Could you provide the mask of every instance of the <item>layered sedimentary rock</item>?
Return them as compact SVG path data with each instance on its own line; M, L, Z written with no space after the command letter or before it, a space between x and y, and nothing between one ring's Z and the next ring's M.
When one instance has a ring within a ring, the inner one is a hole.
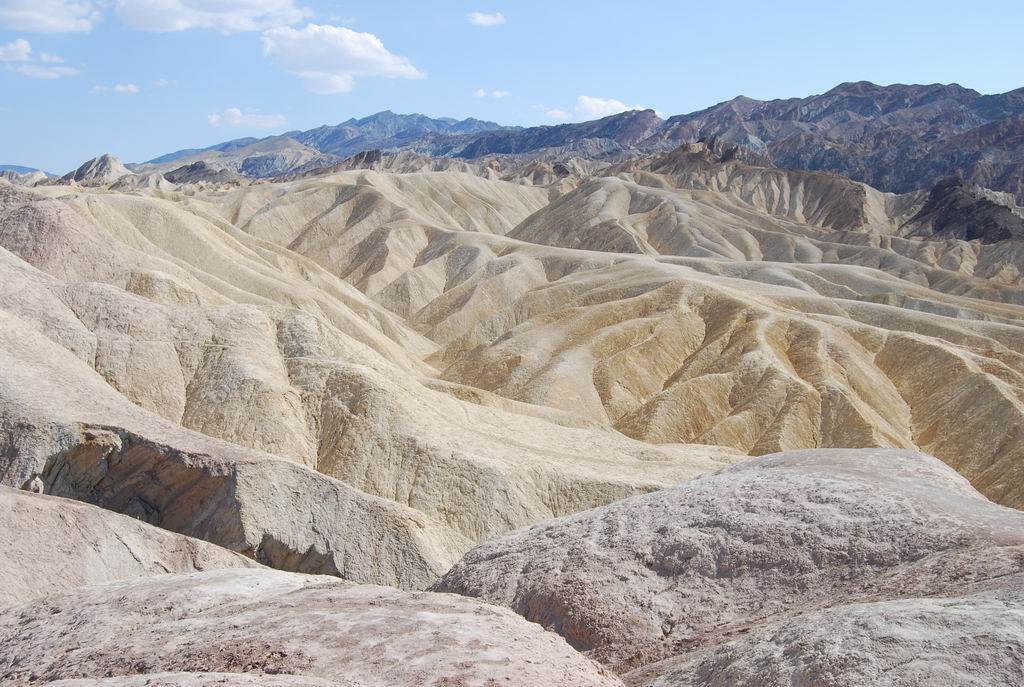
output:
M739 458L733 451L711 448L653 447L618 435L573 414L526 405L423 377L433 370L419 359L435 347L394 315L308 259L241 232L196 204L106 192L89 192L54 201L6 186L2 216L5 276L3 352L12 373L3 381L5 484L20 486L39 473L50 491L140 516L153 524L210 540L284 569L340 574L360 581L422 587L435 579L472 543L519 526L667 485Z
M925 239L900 237L926 205L928 194L893 196L836 176L753 167L709 146L698 145L605 169L547 202L537 189L448 173L393 175L352 172L292 182L282 203L273 187L240 189L210 206L251 234L293 247L359 288L439 346L427 359L447 381L575 414L643 441L714 444L757 455L798 448L863 446L918 448L937 455L971 479L987 495L1003 504L1018 505L1024 364L1021 328L1024 243L1012 240L989 244L929 236Z
M303 144L284 136L185 152L131 173L106 157L53 184L0 187L0 483L47 494L0 493L9 547L7 603L29 599L0 613L0 681L36 684L488 684L621 684L570 646L601 660L635 685L929 682L943 677L1018 682L1024 520L1007 506L1024 506L1024 243L1014 198L957 180L896 196L833 174L773 168L771 151L754 152L723 137L669 149L654 112L538 131L487 132L486 122L424 122L404 134L397 115L317 130ZM340 159L364 132L383 143L514 149L524 154L469 160L373 150ZM256 565L414 590L433 585L491 603L272 572ZM188 576L152 576L224 566L235 569Z

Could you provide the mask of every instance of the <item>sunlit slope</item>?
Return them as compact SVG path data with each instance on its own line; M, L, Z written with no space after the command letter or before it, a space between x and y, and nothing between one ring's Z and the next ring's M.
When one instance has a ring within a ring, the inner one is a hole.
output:
M514 229L481 220L500 202L510 203L508 184L445 171L413 192L404 220L331 221L323 212L291 217L290 235L317 234L328 248L309 253L325 268L347 278L439 346L427 359L445 379L522 401L572 412L646 442L710 443L756 454L802 447L911 446L939 456L968 476L988 497L1020 505L1021 426L1024 421L1024 289L1021 285L1022 247L1013 241L992 243L901 238L898 233L923 196L893 196L832 176L687 160L670 169L649 163L610 169L522 218ZM376 199L370 206L391 208L401 199L379 200L385 188L423 185L422 175L347 175L305 181L295 192ZM493 188L459 196L467 219L423 211L438 197L451 199L437 186ZM249 195L266 191L243 188L230 196L235 204ZM517 218L530 209L522 202L505 214Z

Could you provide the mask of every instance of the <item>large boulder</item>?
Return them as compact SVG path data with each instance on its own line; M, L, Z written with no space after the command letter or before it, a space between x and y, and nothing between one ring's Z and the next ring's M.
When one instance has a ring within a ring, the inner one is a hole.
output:
M968 583L1024 571L1024 513L992 504L971 487L967 481L935 458L913 452L884 450L815 450L779 454L751 460L673 488L524 529L488 542L469 552L434 588L480 598L505 606L563 635L569 643L622 672L727 640L758 625L856 601L959 593Z
M756 630L736 640L635 671L626 677L628 684L649 687L693 687L711 685L765 687L869 685L905 686L930 685L955 685L959 687L981 687L1024 684L1024 579L1017 576L1001 583L1002 590L957 598L925 598L849 605L814 612Z
M622 683L603 668L573 651L561 638L527 622L507 610L452 595L402 592L391 588L356 585L332 578L254 569L162 576L81 589L71 593L0 610L0 683L29 685L70 678L98 678L167 673L232 673L290 675L360 685L543 685L613 687Z

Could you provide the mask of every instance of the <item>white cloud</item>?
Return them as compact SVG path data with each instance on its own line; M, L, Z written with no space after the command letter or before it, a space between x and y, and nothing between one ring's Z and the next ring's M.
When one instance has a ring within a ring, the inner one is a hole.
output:
M221 113L215 113L208 116L209 122L216 127L223 127L254 129L268 129L283 128L288 124L284 116L277 114L261 114L257 111L248 111L244 112L238 108L229 108Z
M511 95L510 91L498 89L489 92L488 89L480 88L474 91L474 96L480 98L485 98L489 96L500 99Z
M116 0L116 10L119 17L130 27L150 32L176 32L195 28L216 29L226 33L253 31L292 24L304 20L313 14L310 9L296 6L293 0Z
M0 61L5 62L22 62L30 60L32 51L30 43L24 39L17 39L12 42L4 45L0 45Z
M101 86L97 85L92 88L92 92L96 93L111 92L121 94L136 94L140 93L140 89L135 85L130 83L128 84L116 84L113 86Z
M586 118L596 119L632 110L639 110L648 109L641 105L628 106L619 100L581 95L577 99L576 110Z
M40 54L39 62L33 59L31 45L26 39L17 39L13 42L0 46L0 62L5 62L8 71L31 78L52 80L65 76L72 76L79 73L77 69L61 65L65 61L61 57L45 53Z
M567 120L572 118L572 115L569 113L560 109L554 108L549 109L545 108L545 115L549 118L559 120Z
M77 69L70 67L58 65L55 66L36 63L23 63L15 65L8 64L7 69L12 72L31 78L48 80L52 80L67 76L73 76L79 73Z
M334 94L352 91L357 77L380 77L414 79L425 78L425 74L419 70L407 59L389 52L378 37L369 33L357 32L344 27L311 24L300 30L282 27L265 31L262 36L265 55L276 60L288 71L301 77L309 91L319 94Z
M95 3L91 0L1 0L0 5L0 24L4 29L46 33L56 33L90 31L100 19L100 13Z
M177 81L161 78L154 81L153 85L158 88L164 88L176 85Z
M507 21L503 14L499 12L491 14L484 13L478 12L472 12L466 15L468 20L475 25L486 27L504 24Z

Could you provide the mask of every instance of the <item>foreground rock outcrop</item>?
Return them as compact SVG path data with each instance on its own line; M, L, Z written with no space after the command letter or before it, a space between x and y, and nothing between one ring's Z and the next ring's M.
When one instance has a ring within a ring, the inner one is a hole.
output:
M243 673L275 675L270 684L310 684L285 681L283 676L320 679L343 685L560 685L567 687L613 687L622 683L601 667L573 651L561 638L525 621L506 610L451 595L408 593L381 587L353 585L336 579L253 569L164 576L89 588L0 610L0 682L31 685L72 678L97 678L168 673ZM192 684L210 684L206 677L196 676Z
M695 687L705 685L724 685L758 687L788 687L795 685L950 685L979 687L1024 684L1024 578L1018 575L996 581L996 589L964 597L915 599L849 605L805 614L784 622L751 631L743 637L678 659L671 659L627 675L627 684L649 687Z
M194 673L174 672L176 673L149 673L141 675L104 678L74 678L47 682L45 687L205 687L209 686L230 687L243 687L247 686L262 687L364 687L357 683L347 680L334 679L330 680L291 675L278 675L198 672Z
M0 487L0 587L0 606L16 604L40 597L48 597L76 587L147 576L228 568L258 567L251 559L205 542L175 534L101 508L61 498L36 494Z
M501 604L563 635L573 646L622 672L726 641L768 623L790 622L821 610L858 602L960 594L987 581L1024 573L1024 513L989 503L961 477L934 458L911 452L828 450L785 453L751 460L673 488L535 526L491 541L471 551L434 587Z

